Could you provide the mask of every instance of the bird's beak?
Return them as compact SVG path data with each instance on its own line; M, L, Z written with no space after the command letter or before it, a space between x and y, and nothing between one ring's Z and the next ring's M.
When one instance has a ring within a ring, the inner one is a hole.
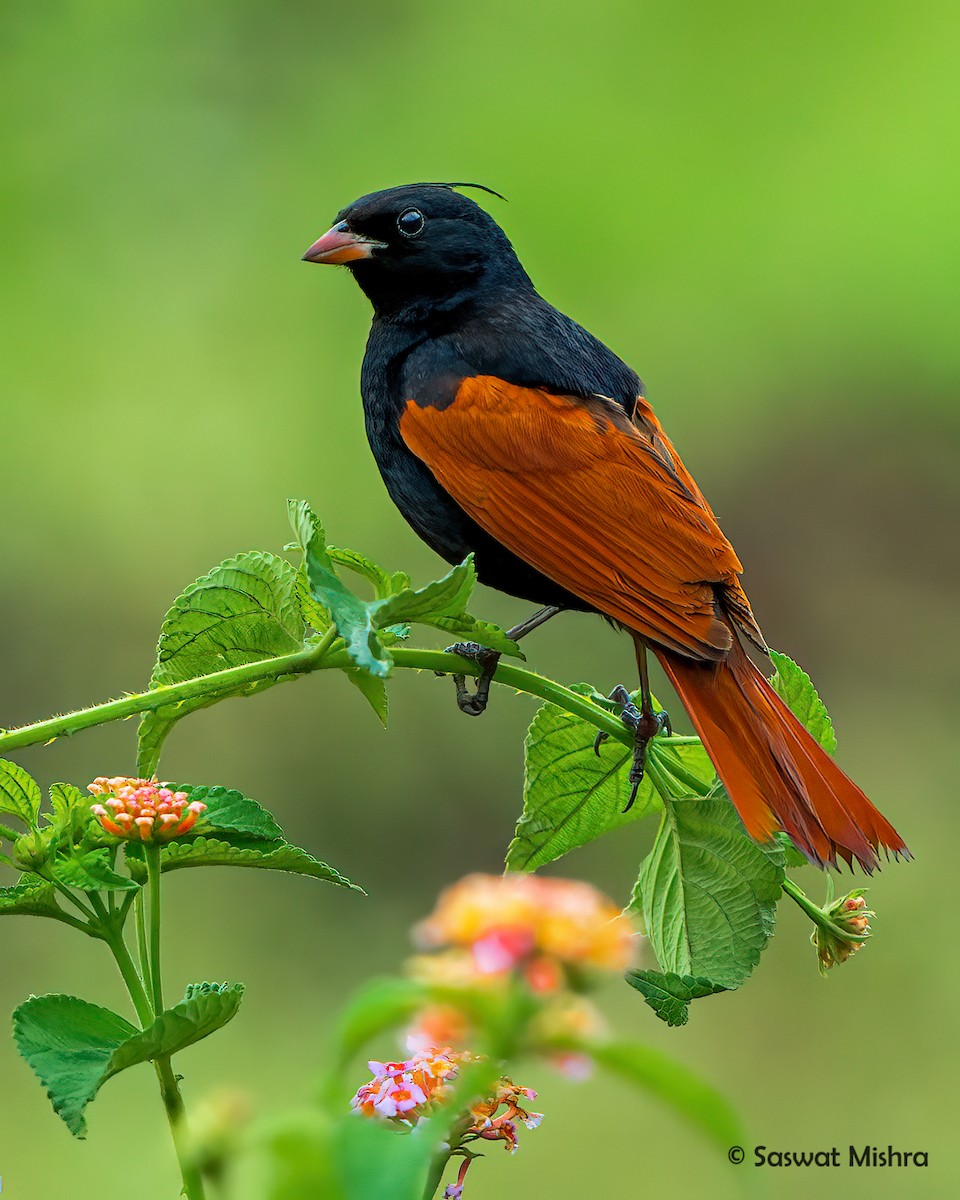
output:
M327 264L342 264L365 258L369 258L376 249L384 248L385 244L371 239L366 239L351 232L346 221L342 221L334 226L312 245L302 257L303 261Z

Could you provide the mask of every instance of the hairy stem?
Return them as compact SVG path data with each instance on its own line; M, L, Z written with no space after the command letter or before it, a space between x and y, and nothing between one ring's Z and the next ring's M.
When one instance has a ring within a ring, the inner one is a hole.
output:
M0 753L42 743L90 728L203 697L210 699L268 679L284 682L321 669L348 669L354 666L345 650L336 646L337 635L331 628L317 644L300 651L193 678L177 684L160 687L0 733ZM495 683L552 703L586 721L622 744L632 746L634 740L615 714L561 684L533 672L501 661L494 676ZM395 646L390 650L397 668L478 676L480 665L444 651ZM650 749L668 755L668 769L679 779L689 774L670 747L695 743L695 737L658 738ZM651 775L656 783L655 752Z

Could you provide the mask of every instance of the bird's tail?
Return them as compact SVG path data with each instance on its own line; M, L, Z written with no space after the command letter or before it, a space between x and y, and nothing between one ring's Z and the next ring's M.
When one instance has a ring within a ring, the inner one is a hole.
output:
M754 665L735 636L729 655L720 664L701 664L662 650L657 655L686 709L730 797L751 836L766 841L781 827L798 847L815 865L835 864L838 855L851 865L854 857L868 873L877 866L880 847L909 858L909 852L897 832L809 734Z

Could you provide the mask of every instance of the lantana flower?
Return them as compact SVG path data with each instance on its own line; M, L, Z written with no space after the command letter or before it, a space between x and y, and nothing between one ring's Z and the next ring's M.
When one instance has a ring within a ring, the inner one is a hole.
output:
M190 802L188 792L175 791L153 779L122 777L99 777L87 787L94 796L103 797L103 801L91 805L91 810L105 831L119 837L147 842L165 842L189 832L207 806L199 801Z
M600 969L620 972L633 960L636 934L631 922L613 903L588 884L533 875L490 876L477 874L468 876L443 893L434 912L417 929L417 939L424 948L451 946L469 949L475 971L480 975L501 975L519 968L533 991L544 994L559 990L566 982L565 968L577 970Z
M824 922L817 922L811 938L812 943L817 949L820 970L823 975L831 968L844 962L852 955L860 950L871 933L869 918L876 914L867 908L862 889L855 890L823 907Z
M360 1087L351 1102L352 1109L366 1116L377 1116L412 1127L449 1096L451 1081L458 1075L460 1064L471 1059L471 1055L448 1048L441 1050L432 1047L416 1053L408 1060L397 1062L369 1061L368 1066L373 1076L370 1082Z
M352 1109L363 1116L376 1117L413 1128L450 1097L462 1065L479 1060L466 1051L455 1051L449 1048L424 1050L401 1062L382 1062L372 1059L368 1064L373 1078L359 1088L351 1102ZM543 1114L530 1111L527 1104L536 1097L536 1092L503 1076L496 1084L492 1095L475 1100L457 1124L457 1148L476 1139L504 1142L506 1149L512 1153L517 1149L517 1123L534 1130L540 1123Z

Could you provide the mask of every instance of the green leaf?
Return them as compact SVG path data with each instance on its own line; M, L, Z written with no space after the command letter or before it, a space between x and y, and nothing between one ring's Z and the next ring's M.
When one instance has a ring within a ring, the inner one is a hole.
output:
M47 817L48 822L63 840L71 843L80 841L88 830L95 822L91 809L94 799L70 783L56 783L51 786L49 793L52 811Z
M389 709L387 691L385 681L381 677L371 675L358 668L343 672L349 680L368 701L383 725L387 726Z
M172 1008L165 1011L148 1027L123 1043L112 1057L108 1077L136 1064L174 1055L226 1025L237 1014L244 991L242 983L203 983L188 985L183 1000Z
M517 646L497 626L478 620L465 611L477 580L471 557L441 578L419 589L410 588L403 573L388 574L356 552L328 549L321 523L305 501L288 501L290 521L301 547L311 595L330 615L356 667L380 679L388 676L394 663L385 644L388 630L394 638L403 634L396 627L413 622L440 628L458 638L469 638L498 651L522 657ZM362 574L373 583L378 597L366 602L350 592L337 575L334 558Z
M113 1056L126 1040L137 1034L136 1028L123 1018L109 1010L72 996L49 994L30 998L16 1009L13 1015L15 1041L19 1052L45 1088L55 1111L77 1138L84 1138L86 1131L84 1110L111 1072L109 1068Z
M810 865L809 861L803 853L798 850L788 835L783 830L774 834L775 839L784 850L784 868L791 868L804 867Z
M652 770L642 779L633 808L624 813L631 789L628 777L632 761L632 749L612 739L602 744L599 758L593 750L597 727L550 703L541 706L529 728L525 743L524 807L507 854L507 869L530 872L611 831L632 823L662 808L661 798L654 785ZM704 749L697 743L671 744L671 739L658 738L649 748L648 755L678 795L690 790L673 772L686 772L702 791L706 791L716 776ZM582 683L572 689L588 696L594 689Z
M616 741L605 742L598 757L593 750L597 727L548 702L539 709L526 733L525 750L524 807L506 856L506 868L516 871L532 871L613 830L635 822L662 806L649 776L642 781L633 808L624 813L631 787L628 778L633 751Z
M769 656L776 670L770 681L771 685L819 744L831 755L836 752L837 740L829 714L810 678L799 665L786 655L770 650Z
M749 976L772 932L784 874L782 848L776 841L761 845L748 836L735 810L726 798L668 801L655 844L642 864L632 907L641 907L648 935L664 972L703 977L724 988L735 988Z
M57 856L52 860L51 869L57 881L65 886L87 891L117 891L136 890L138 885L134 880L113 870L109 862L110 852L106 847L70 857Z
M74 1135L81 1138L87 1133L84 1111L107 1079L136 1064L175 1054L221 1028L237 1013L243 992L242 984L190 984L183 1001L161 1015L142 1032L114 1012L72 996L54 995L32 997L14 1011L14 1034L18 1050L46 1088L53 1107Z
M313 857L303 849L281 840L255 842L243 840L237 844L224 840L203 836L190 841L173 841L162 849L160 869L164 872L191 867L232 866L279 871L314 878L363 893L363 889L349 880L329 865ZM146 877L141 848L132 843L128 849L128 861L132 875L142 882Z
M672 1108L725 1151L732 1145L745 1141L740 1121L735 1111L723 1095L680 1062L651 1047L635 1043L611 1042L592 1047L589 1052L598 1064L618 1076L643 1088Z
M32 829L36 829L41 802L41 791L39 785L22 767L11 761L0 759L0 812L14 815Z
M390 673L392 658L377 636L370 605L349 591L339 578L326 548L324 530L307 502L290 500L287 505L290 522L303 551L305 567L312 596L329 611L339 634L343 639L348 653L358 667L374 675L385 677Z
M56 892L53 884L42 879L38 876L24 873L16 885L0 888L0 915L28 915L58 918L64 914L56 900Z
M671 972L663 973L647 970L633 970L626 974L626 981L642 994L646 1002L661 1019L671 1026L682 1026L688 1021L689 1007L692 1000L728 990L706 978L679 975Z
M283 831L273 816L257 802L236 790L217 785L187 785L170 783L171 789L188 793L191 802L201 802L207 805L206 810L200 815L197 828L204 832L228 832L243 837L262 840L282 839Z
M438 628L462 640L472 640L494 650L523 659L517 644L507 637L498 626L475 618L465 610L478 580L471 554L464 562L453 568L441 579L416 590L406 588L375 606L375 621L378 628L400 622L418 623Z
M402 591L409 586L409 576L401 571L390 573L363 555L353 550L327 546L327 553L332 561L341 566L345 566L364 577L373 585L376 598L381 599Z
M305 628L297 596L297 570L283 559L267 553L249 552L224 561L186 589L166 615L158 642L157 660L150 681L151 689L172 685L196 677L296 652L302 648ZM141 720L139 769L146 774L154 770L160 746L171 726L184 715L231 695L252 695L281 681L273 678L199 697L144 714Z

